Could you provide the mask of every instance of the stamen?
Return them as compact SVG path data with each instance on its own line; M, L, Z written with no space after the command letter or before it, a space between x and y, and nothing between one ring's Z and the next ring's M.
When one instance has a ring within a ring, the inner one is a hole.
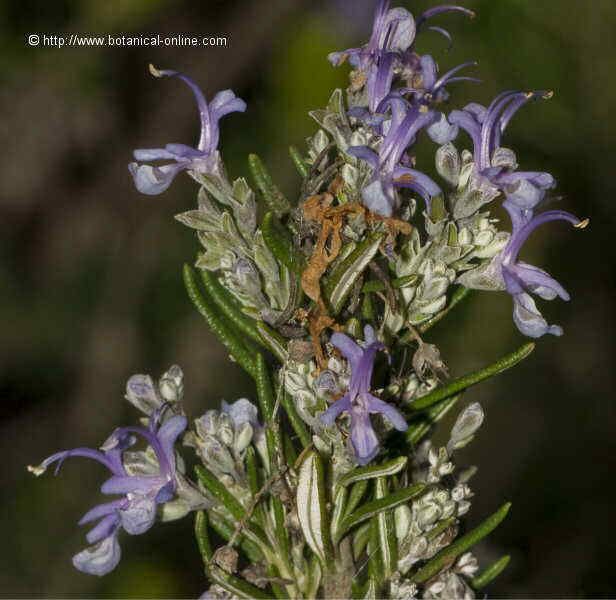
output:
M584 229L589 225L590 221L590 219L589 218L585 218L585 219L579 222L578 224L574 225L575 228L580 229Z
M546 100L552 98L554 94L554 92L555 91L551 90L547 92L541 97Z
M150 63L149 66L149 72L150 72L152 76L159 78L163 77L163 74L161 70L157 69L154 65Z
M27 465L27 470L32 473L36 476L40 476L41 475L46 471L46 467L45 467L41 465L35 466Z

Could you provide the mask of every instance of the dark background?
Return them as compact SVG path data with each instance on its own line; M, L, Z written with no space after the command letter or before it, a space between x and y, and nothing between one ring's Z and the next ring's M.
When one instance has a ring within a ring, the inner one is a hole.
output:
M148 197L135 192L126 168L133 148L196 141L197 115L192 96L179 81L158 81L146 74L147 63L192 74L209 98L218 90L230 87L249 103L248 113L228 116L223 122L221 148L232 177L247 173L246 154L256 150L267 161L283 189L294 195L299 184L286 150L316 130L306 111L324 105L332 88L345 85L348 68L333 69L325 59L328 52L360 44L369 36L372 1L310 2L306 0L207 1L133 0L98 2L24 0L0 4L0 131L4 146L0 182L0 305L3 333L0 348L1 432L0 595L62 597L197 597L206 586L191 531L192 519L157 526L141 537L122 536L123 561L113 573L100 579L74 571L69 558L86 544L77 519L98 500L103 468L81 461L69 461L60 477L33 478L24 468L61 448L99 445L116 425L130 423L135 417L123 399L124 381L136 371L159 375L174 362L184 367L187 408L194 417L223 399L254 395L249 380L227 358L185 296L180 276L182 261L192 261L199 243L172 215L195 207L196 185L184 174L162 196ZM477 58L484 85L456 87L452 101L459 107L472 99L486 104L501 89L555 89L554 99L525 108L508 129L505 144L517 150L523 168L550 171L558 178L562 207L592 221L583 233L560 224L545 227L525 246L524 259L550 270L572 293L571 303L543 303L548 321L564 324L565 337L541 339L534 354L519 367L467 393L465 400L480 400L488 416L482 431L460 458L479 466L470 523L478 523L507 499L514 503L508 520L476 551L484 561L511 553L511 566L488 590L491 597L595 597L616 595L614 568L614 384L614 176L616 3L611 0L491 0L467 0L479 16L473 23L458 14L439 17L455 36L455 49L447 55L443 39L428 32L420 38L418 50L433 52L443 69ZM524 341L513 326L507 294L478 294L428 336L440 346L454 376L479 367L516 348ZM27 46L28 33L130 34L141 33L227 35L227 48L56 48ZM402 3L416 14L433 2Z

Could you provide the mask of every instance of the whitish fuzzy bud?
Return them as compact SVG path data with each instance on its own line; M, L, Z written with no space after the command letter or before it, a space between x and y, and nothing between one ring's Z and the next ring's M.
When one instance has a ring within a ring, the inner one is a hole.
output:
M502 147L498 147L495 151L492 156L492 160L491 162L493 167L501 167L509 169L513 171L517 170L518 166L517 159L516 155L514 151L508 148Z
M233 425L231 420L228 414L224 413L220 413L217 433L217 437L227 446L232 446L234 439L234 434Z
M449 459L449 455L445 447L441 447L437 452L434 448L430 449L428 456L430 467L428 477L428 482L433 483L439 482L441 478L452 473L454 469L454 465Z
M203 454L206 461L212 465L215 469L224 473L235 473L235 463L229 451L215 438L209 435L204 439L203 446Z
M138 374L133 376L128 380L126 388L126 399L140 411L149 416L162 405L162 400L158 395L154 386L152 379L149 375Z
M440 507L436 504L429 504L420 510L417 515L417 522L419 526L422 530L426 530L432 525L439 519L441 515L441 511Z
M450 454L454 450L464 447L473 439L474 435L484 421L484 413L480 403L473 403L466 407L458 417L452 429L450 439L447 445L447 450Z
M162 397L169 402L179 402L183 396L183 373L181 368L177 365L173 365L161 378L159 382L159 390Z
M403 504L395 508L394 515L396 536L398 540L404 539L410 530L412 519L412 512L408 505Z
M312 147L316 153L320 153L326 148L329 143L329 140L326 133L320 128L312 139Z
M454 572L449 571L440 575L439 578L426 589L423 597L426 599L431 599L448 600L453 598L461 600L471 600L475 598L475 594L465 581Z
M213 435L217 432L219 416L218 411L214 410L208 410L205 414L194 421L195 427L197 434L200 438L205 439L207 435Z
M253 433L253 428L250 423L246 422L238 428L236 432L235 437L233 444L233 448L234 452L238 455L246 449L252 439Z
M457 572L467 577L472 577L476 573L479 568L478 562L474 555L470 551L462 555L458 560L455 567Z
M460 155L454 145L450 142L438 148L435 159L436 161L436 167L439 175L449 183L453 187L457 187L460 175L461 163Z

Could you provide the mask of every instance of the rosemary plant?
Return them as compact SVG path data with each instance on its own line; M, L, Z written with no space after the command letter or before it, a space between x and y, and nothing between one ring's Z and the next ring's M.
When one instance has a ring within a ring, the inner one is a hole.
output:
M182 170L197 182L197 207L176 217L195 232L202 247L193 265L184 264L183 279L190 299L235 363L255 380L254 398L240 399L190 420L182 407L183 371L175 365L156 382L147 375L134 375L127 383L126 398L142 415L140 424L116 429L98 449L79 448L54 454L32 469L36 475L74 455L98 460L112 473L100 490L117 498L90 509L78 523L97 522L86 536L90 545L72 558L76 569L102 576L118 566L122 534L143 534L158 520L175 520L195 513L195 536L209 584L203 598L473 598L507 566L507 555L481 570L470 549L503 521L511 505L503 503L476 528L459 535L462 520L471 507L473 469L457 465L456 452L472 440L485 416L478 402L460 407L466 389L517 364L534 350L532 341L477 372L452 380L436 346L427 341L429 330L475 290L505 291L512 297L514 325L526 336L561 335L563 329L544 320L532 297L569 299L566 290L544 270L518 260L523 243L539 225L561 219L580 229L588 223L562 210L540 210L556 181L549 173L520 170L515 152L500 143L510 120L523 105L552 96L547 90L502 92L487 107L477 103L443 113L453 84L477 80L463 73L475 63L465 63L441 75L434 57L419 53L416 43L421 33L431 31L453 40L433 19L448 10L473 18L472 11L456 6L437 6L418 16L379 0L369 41L363 46L329 54L331 65L351 64L349 88L334 91L326 107L309 113L319 126L302 151L291 147L289 157L303 180L296 198L285 197L258 155L248 157L253 186L243 178L229 180L219 150L219 120L228 113L246 111L246 104L230 90L221 91L208 102L193 79L177 71L150 69L153 76L179 80L193 91L202 121L197 145L167 144L164 148L136 150L129 170L140 193L162 194ZM417 143L434 144L437 182L421 171L413 155ZM453 409L461 409L445 446L434 446L430 438L438 422ZM181 454L194 451L199 466L189 474ZM491 215L498 205L505 207L511 227Z

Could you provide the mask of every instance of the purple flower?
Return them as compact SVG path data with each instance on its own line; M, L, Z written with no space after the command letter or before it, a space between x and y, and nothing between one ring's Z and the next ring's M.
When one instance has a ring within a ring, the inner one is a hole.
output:
M184 81L192 90L197 102L201 123L200 137L196 148L181 144L168 144L163 148L134 150L134 157L138 161L172 160L176 162L155 167L147 164L130 163L128 167L138 190L144 194L157 195L166 190L179 172L186 169L203 173L216 173L220 171L220 158L217 151L219 136L218 122L223 116L232 112L243 112L247 109L245 102L235 96L234 91L226 90L217 93L208 105L202 92L192 79L181 73L169 70L158 70L150 64L150 71L156 77L175 76Z
M173 498L176 488L176 471L174 443L187 426L187 419L183 416L171 416L159 428L158 423L162 413L161 409L153 414L147 428L139 426L117 428L99 449L79 448L53 454L36 467L27 468L36 475L40 475L54 462L58 463L55 471L56 475L65 459L74 455L93 459L104 465L113 475L100 486L102 494L118 494L124 497L97 506L88 511L79 521L79 525L95 521L99 521L85 536L91 545L73 557L73 564L80 571L101 576L113 570L120 560L121 552L117 538L121 528L131 535L138 535L148 530L155 521L157 505L165 503ZM141 436L154 451L158 464L157 472L150 474L129 475L123 460L123 452L137 442L136 436Z
M371 111L375 111L377 106L390 92L395 67L402 57L402 53L406 51L413 43L415 38L415 23L412 15L406 9L400 8L389 9L390 0L380 0L376 8L371 36L369 42L364 47L347 49L343 51L330 53L327 59L335 66L339 66L348 58L349 62L357 69L364 73L366 80L365 84L368 97L368 105Z
M474 161L480 175L485 177L494 185L503 191L509 201L524 210L532 210L541 202L547 190L555 187L555 180L549 173L516 171L517 167L515 156L512 151L500 146L501 137L511 119L519 109L532 99L539 98L550 98L552 93L543 91L527 92L506 91L498 95L487 109L481 105L474 103L468 105L462 110L453 110L449 116L449 122L462 128L471 136L474 147Z
M456 75L462 70L470 66L476 66L477 62L471 61L459 65L439 77L437 64L431 55L423 55L419 60L419 70L421 74L421 88L407 88L399 90L400 94L413 94L413 103L419 106L423 110L431 110L434 105L444 102L450 97L445 87L448 84L463 81L479 82L478 78ZM450 123L444 113L439 113L437 119L425 130L434 142L442 145L454 140L457 136L459 128L457 124Z
M512 222L512 234L506 247L488 263L462 275L458 281L464 285L478 289L505 289L512 297L514 304L513 319L520 332L529 337L536 338L549 334L560 336L563 332L562 327L548 324L539 311L530 293L534 294L545 300L551 300L559 297L567 302L571 298L562 285L544 270L517 260L523 245L534 230L547 222L559 220L567 221L580 230L588 225L588 219L582 221L570 213L558 210L548 211L533 216L531 211L522 209L508 199L502 204L509 214Z
M364 74L369 111L375 112L378 106L390 93L394 72L398 68L402 68L415 60L415 56L411 51L415 41L416 34L424 23L433 16L448 11L460 11L474 17L474 12L457 6L447 5L437 7L423 13L417 22L417 26L411 13L403 8L390 9L390 0L379 0L375 13L371 37L367 44L359 48L353 48L329 54L328 59L334 66L339 66L347 59L357 69ZM444 35L451 41L451 36L441 27L428 27Z
M362 202L371 211L386 217L390 217L398 205L394 187L404 187L412 189L421 195L429 206L431 197L442 193L439 187L426 175L416 170L401 165L400 163L408 146L414 142L417 134L424 128L434 123L438 117L434 111L423 111L409 103L396 94L391 94L378 106L378 112L392 111L390 119L381 124L386 133L377 153L366 146L353 146L348 149L348 153L369 163L374 169L372 180L362 191Z
M362 465L368 464L377 454L379 447L379 443L370 420L370 414L381 413L400 431L406 431L408 426L401 414L392 406L370 394L371 379L376 353L386 347L377 341L372 327L367 325L364 330L365 343L363 348L345 334L335 332L331 337L330 341L349 361L351 369L351 378L348 393L329 407L327 411L321 415L321 421L327 425L333 425L338 415L344 411L349 412L351 419L351 439L358 463Z
M561 326L548 324L542 316L528 292L532 293L545 300L551 300L557 297L567 301L571 298L562 285L542 269L517 260L521 248L532 232L541 225L550 221L561 220L567 221L577 228L585 228L589 220L582 221L568 212L557 210L544 212L532 217L514 203L508 200L502 203L512 219L512 236L500 255L500 262L506 290L512 296L514 303L513 317L517 327L525 335L535 338L540 337L547 333L558 336L564 334Z

